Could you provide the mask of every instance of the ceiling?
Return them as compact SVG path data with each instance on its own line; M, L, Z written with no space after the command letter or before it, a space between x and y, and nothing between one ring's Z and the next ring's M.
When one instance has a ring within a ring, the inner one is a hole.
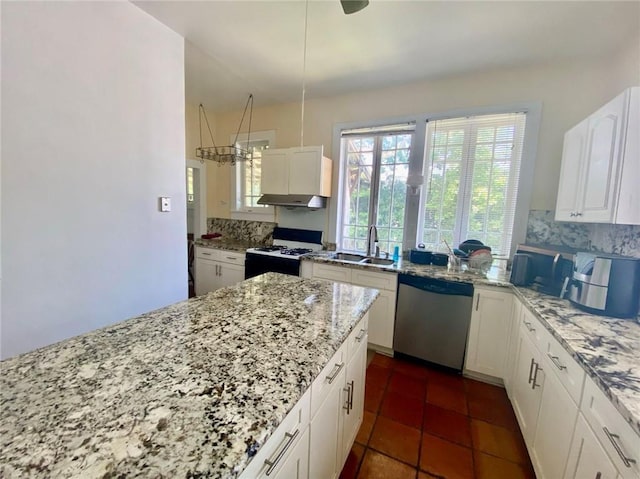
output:
M507 66L585 59L609 55L640 40L640 2L545 1L533 2L505 1L446 1L370 0L369 6L356 14L344 15L338 0L311 0L308 5L308 22L305 77L307 98L339 95L362 89L378 88ZM281 1L237 1L138 1L134 3L185 38L186 100L193 104L203 103L210 112L243 109L248 93L254 93L255 106L300 101L303 76L305 5L303 0Z

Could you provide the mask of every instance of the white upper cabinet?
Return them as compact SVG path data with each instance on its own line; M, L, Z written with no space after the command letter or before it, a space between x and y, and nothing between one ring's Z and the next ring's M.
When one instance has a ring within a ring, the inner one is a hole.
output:
M262 168L261 190L263 194L288 195L314 195L326 197L331 197L332 160L323 156L323 146L313 146L309 147L298 147L283 149L273 149L262 151Z
M637 186L640 179L640 140L637 132L640 128L640 86L626 90L565 134L562 163L556 209L556 220L598 223L640 224L640 192Z
M289 176L289 154L287 149L267 149L262 151L261 168L261 194L288 194Z

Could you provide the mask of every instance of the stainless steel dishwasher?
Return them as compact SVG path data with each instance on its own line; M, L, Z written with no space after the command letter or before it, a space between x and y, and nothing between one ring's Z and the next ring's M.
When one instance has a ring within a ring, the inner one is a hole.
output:
M395 324L394 343L394 351L403 354L462 371L472 309L473 285L429 278L400 274L398 278L398 291Z

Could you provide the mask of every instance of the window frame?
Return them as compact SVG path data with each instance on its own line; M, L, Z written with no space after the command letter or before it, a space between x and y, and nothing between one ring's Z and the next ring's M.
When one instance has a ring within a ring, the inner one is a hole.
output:
M471 211L473 175L468 172L473 169L475 164L474 158L476 149L482 145L478 143L478 129L482 127L497 125L497 120L488 120L488 125L484 124L482 117L494 117L498 115L508 115L525 112L515 112L481 115L466 115L462 118L473 118L465 122L465 132L462 150L470 153L463 153L461 161L459 196L456 207L456 218L460 219L456 223L453 233L454 239L453 243L457 245L461 242L474 236L470 236L467 228ZM505 193L508 205L517 203L517 192L521 183L516 184L514 181L517 176L520 181L522 157L522 151L516 150L515 156L520 156L520 160L515 166L509 168L508 187ZM425 186L421 193L416 240L418 242L423 242L425 206L427 190ZM426 186L429 176L429 143L428 138L425 147L424 176ZM524 148L524 132L527 126L528 114L525 113L524 126L522 133L523 144L521 148ZM512 214L508 209L504 215L511 218L515 226L515 208ZM429 124L438 120L430 119L425 126L428 131ZM514 249L512 244L506 246L510 252ZM510 123L506 118L499 122ZM520 147L517 141L514 145ZM465 183L465 179L471 180ZM494 144L498 141L494 140Z
M343 130L380 127L385 125L415 122L416 126L409 163L408 189L406 198L405 213L404 251L414 248L418 240L418 224L422 198L422 189L426 141L426 122L459 117L519 112L523 112L527 114L520 168L520 174L511 242L511 256L515 251L518 243L524 243L534 181L534 172L543 103L539 102L522 102L495 106L459 109L415 115L349 122L335 123L333 129L333 143L332 154L338 167L334 168L333 179L334 191L339 192L336 200L330 202L328 239L332 242L339 243L340 228L342 223L341 213L343 208L343 186L346 157L341 156L341 138Z
M231 219L236 219L262 221L275 221L275 206L253 207L244 206L244 193L242 183L242 175L239 170L245 167L246 162L239 162L231 166L230 209L230 215ZM252 132L249 137L248 133L239 133L236 141L245 143L249 140L252 142L260 142L267 141L269 149L276 148L276 130L267 130ZM230 136L230 144L233 144L236 139L235 133Z
M411 137L411 144L409 148L409 157L406 164L408 168L413 150L413 140L415 136L415 125L409 125L405 132L399 124L400 128L387 131L375 131L349 134L347 138L369 138L373 137L374 145L372 152L373 157L371 167L371 182L369 199L367 228L374 223L373 218L376 218L375 224L377 224L379 219L380 187L382 168L389 165L382 162L383 153L390 150L385 150L383 146L383 140L385 136L393 135L394 136L407 135ZM339 226L337 241L338 245L343 245L342 251L361 251L353 249L351 250L344 248L343 242L347 239L359 240L356 238L344 237L344 228L349 225L344 223L344 219L341 215L341 222ZM394 240L380 240L380 247L382 251L387 251ZM348 162L347 153L347 143L342 141L347 137L341 137L341 153ZM339 197L343 199L346 197L347 184L343 181L340 185ZM382 226L378 225L378 234L380 234ZM391 235L392 227L389 227L389 239ZM386 243L388 247L383 248L381 243ZM403 227L403 241L406 228ZM356 224L350 226L359 227L363 226ZM389 125L390 128L396 125ZM406 220L406 215L402 220ZM391 250L387 252L391 255ZM400 165L395 163L394 166ZM398 151L397 147L394 151Z

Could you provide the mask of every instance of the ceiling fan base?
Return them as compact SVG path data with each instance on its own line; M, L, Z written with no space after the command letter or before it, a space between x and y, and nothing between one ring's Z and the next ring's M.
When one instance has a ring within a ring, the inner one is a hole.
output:
M369 0L340 0L343 10L345 14L350 14L355 13L365 8L369 4Z

